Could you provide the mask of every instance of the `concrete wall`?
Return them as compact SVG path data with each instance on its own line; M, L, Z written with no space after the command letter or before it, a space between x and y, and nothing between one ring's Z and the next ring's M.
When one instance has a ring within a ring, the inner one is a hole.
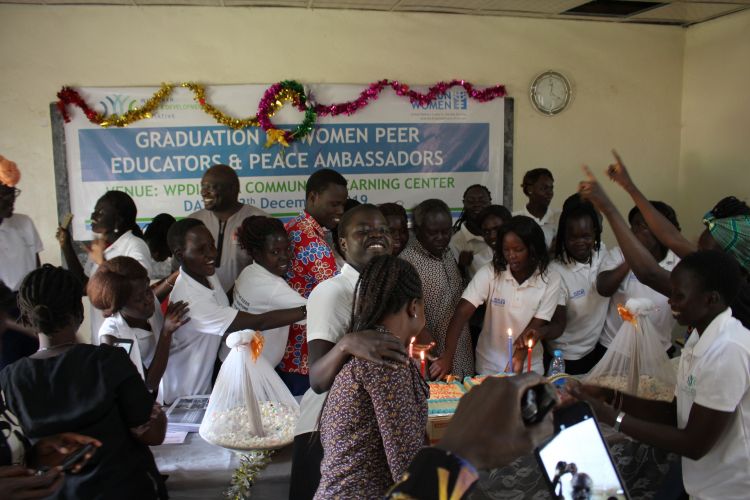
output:
M113 7L0 5L0 110L0 153L18 162L23 172L17 211L33 216L45 244L43 260L59 264L60 258L54 235L56 216L48 105L62 85L97 86L156 86L163 81L195 80L206 84L275 82L289 77L308 82L365 83L384 77L399 79L414 85L458 77L480 85L503 83L516 100L514 194L516 205L525 200L518 185L525 170L543 165L551 169L556 176L556 207L574 190L581 178L580 164L585 162L601 172L609 162L611 148L616 146L649 196L671 201L680 197L676 180L687 168L680 169L681 108L692 94L682 96L683 60L692 68L702 61L684 55L686 31L681 28L607 23L430 14L408 14L321 10L175 7ZM560 70L572 80L575 97L568 110L555 117L542 116L531 109L527 88L537 74L548 69ZM716 196L697 193L696 207L708 205ZM625 211L631 205L620 192L610 190ZM739 63L728 65L719 78L738 70Z

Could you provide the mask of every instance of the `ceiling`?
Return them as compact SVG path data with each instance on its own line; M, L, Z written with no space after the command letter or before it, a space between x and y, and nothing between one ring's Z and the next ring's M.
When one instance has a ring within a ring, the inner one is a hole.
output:
M616 22L676 25L685 27L750 8L750 0L671 0L649 1L624 0L324 0L0 0L0 4L67 5L192 6L239 7L279 7L309 9L340 9L377 11L446 13L491 16L530 17L552 19L568 19Z

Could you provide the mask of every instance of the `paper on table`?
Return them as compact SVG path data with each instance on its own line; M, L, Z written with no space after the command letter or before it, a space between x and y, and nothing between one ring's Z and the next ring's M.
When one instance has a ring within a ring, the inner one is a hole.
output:
M184 431L168 431L165 436L165 438L162 444L182 444L185 440L188 432Z

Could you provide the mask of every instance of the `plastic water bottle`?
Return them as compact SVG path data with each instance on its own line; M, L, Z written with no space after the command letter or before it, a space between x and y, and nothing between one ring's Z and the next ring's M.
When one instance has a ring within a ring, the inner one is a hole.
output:
M565 373L565 362L562 356L562 352L559 350L555 350L553 354L554 357L550 364L548 372L548 377L552 377L556 375ZM560 379L553 382L557 389L561 389L565 384L565 379Z

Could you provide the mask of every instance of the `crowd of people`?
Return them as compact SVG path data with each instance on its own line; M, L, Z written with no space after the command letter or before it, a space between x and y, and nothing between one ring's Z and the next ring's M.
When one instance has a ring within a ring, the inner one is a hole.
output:
M137 206L125 192L107 191L92 208L91 231L98 237L84 248L88 259L81 263L66 223L56 230L66 269L40 263L41 241L30 218L13 212L21 172L14 163L0 156L0 212L2 356L0 418L5 424L5 446L0 448L0 490L20 498L166 498L166 488L148 446L162 443L167 425L162 407L183 396L208 394L227 351L223 341L229 333L249 329L261 331L266 342L262 354L301 403L294 445L289 498L457 498L466 494L477 477L476 468L498 466L528 452L552 431L550 419L528 428L520 419L520 393L543 380L555 352L560 351L569 375L585 375L603 358L622 322L617 306L632 298L649 298L657 305L659 342L667 355L675 355L674 336L684 341L673 402L653 402L599 387L570 382L568 395L591 404L600 420L645 443L681 454L684 489L695 498L742 498L750 485L750 224L750 207L732 196L720 200L704 217L705 230L696 244L683 237L674 209L662 201L649 201L635 185L618 155L605 174L631 196L635 205L625 220L588 168L578 190L554 209L554 176L547 168L528 170L521 186L528 200L514 211L493 202L493 189L471 185L463 192L463 210L455 223L447 203L431 197L412 207L411 224L401 203L360 204L349 198L346 178L332 169L318 169L307 179L304 210L286 224L239 200L240 186L236 171L225 165L212 165L200 179L204 209L176 222L170 214L159 214L143 233L136 222ZM528 365L533 374L490 379L464 397L444 439L437 448L424 447L429 391L425 379L523 373ZM430 346L428 371L423 377L406 349L414 342ZM71 475L54 466L86 443L91 448ZM80 343L76 334L84 319L83 296L90 298L91 342ZM604 223L611 228L619 245L608 249L601 240ZM28 475L42 465L51 466L43 475ZM448 470L448 477L438 481L437 469Z

